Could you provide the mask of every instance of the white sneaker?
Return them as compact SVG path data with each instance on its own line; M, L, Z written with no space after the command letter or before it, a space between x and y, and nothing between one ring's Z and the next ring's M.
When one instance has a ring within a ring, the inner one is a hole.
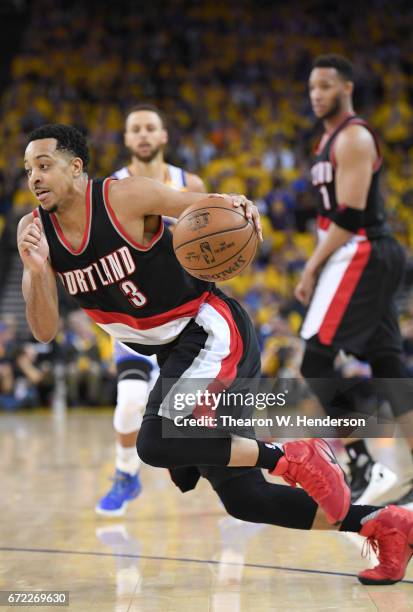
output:
M370 465L370 474L365 474L364 476L368 483L365 489L357 499L353 501L354 504L361 505L367 505L376 502L393 488L397 480L397 476L390 468L380 463L376 462Z
M397 499L390 502L389 501L389 505L395 505L403 507L409 510L413 511L413 479L410 483L410 487L406 493Z

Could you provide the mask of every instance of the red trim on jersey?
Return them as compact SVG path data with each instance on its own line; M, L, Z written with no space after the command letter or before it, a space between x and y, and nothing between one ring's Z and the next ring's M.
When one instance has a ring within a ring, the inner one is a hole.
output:
M86 203L86 222L84 231L81 243L78 249L75 249L67 240L61 228L57 218L54 213L50 214L50 218L52 222L54 228L60 240L63 245L68 251L74 255L78 255L83 252L90 236L91 224L91 213L92 209L91 202L91 190L92 182L90 179L88 182L85 199Z
M331 220L327 217L322 215L318 215L317 218L317 228L324 231L327 231L331 223ZM360 229L359 229L355 235L362 236L366 237L367 235L366 229L362 228Z
M359 125L365 127L370 133L373 137L377 154L377 158L373 166L373 173L377 172L380 167L381 167L383 160L381 153L378 137L365 120L355 117L353 119L349 120L344 129L345 129L349 126L355 125ZM336 160L334 153L334 147L336 140L336 136L331 145L329 155L329 159L335 169L337 165Z
M39 218L39 212L37 208L33 210L32 213L33 217L35 218Z
M320 156L321 152L327 143L329 138L329 135L326 131L322 136L317 144L314 149L314 154L318 156L319 154Z
M360 242L354 255L340 283L325 315L319 330L318 335L320 342L325 345L330 345L343 318L347 307L356 288L359 280L369 260L371 249L371 244L368 240L364 242Z
M354 119L349 122L350 125L360 125L364 127L369 131L372 136L374 140L375 145L377 154L377 158L373 166L373 173L377 172L377 170L381 167L383 160L380 147L378 136L368 124L365 120L361 119Z
M222 360L220 370L214 380L207 386L207 390L212 394L217 394L222 392L229 387L236 378L238 365L242 357L244 350L243 341L239 330L235 323L231 310L224 300L215 295L211 294L205 302L211 306L225 319L230 331L230 343L229 354ZM210 406L202 403L197 405L193 411L194 418L205 417L216 418L216 411Z
M343 119L337 126L325 131L322 136L318 144L315 149L315 154L317 155L321 154L322 151L332 136L341 129L342 125L349 119L350 116L356 116L350 113L346 113ZM330 159L331 163L334 162Z
M160 216L160 221L159 228L147 245L143 245L137 242L127 233L118 220L114 211L110 204L109 197L109 188L111 181L117 179L107 178L104 184L104 200L108 214L113 224L120 235L123 238L132 246L137 249L143 251L148 251L158 241L162 234L164 228L162 216Z
M346 124L345 126L352 124L353 119L349 120L350 117L356 117L350 113L347 113L345 118L343 120L335 129L331 130L329 134L330 136L334 135L330 148L329 155L329 160L335 170L337 165L336 160L334 153L334 147L338 134L341 130L344 124Z
M206 301L210 293L207 291L197 298L168 311L148 317L142 318L138 318L124 313L103 311L96 309L83 309L96 323L105 324L122 323L132 328L139 330L146 330L154 328L170 322L176 319L187 317L194 317L197 313L202 303Z
M321 215L317 215L317 227L318 229L326 231L329 227L331 223L331 220L327 217Z
M334 146L336 139L335 137L330 147L329 156L329 160L332 165L333 169L335 170L337 166L337 164L334 152Z

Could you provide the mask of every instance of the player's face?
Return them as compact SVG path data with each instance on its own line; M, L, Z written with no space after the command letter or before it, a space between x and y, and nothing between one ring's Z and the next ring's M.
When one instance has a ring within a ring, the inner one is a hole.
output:
M309 91L312 109L317 118L322 120L329 119L342 113L345 105L352 91L352 83L344 80L338 73L335 68L314 68L311 73L309 81Z
M145 110L130 113L126 121L125 132L124 137L126 146L132 155L136 157L143 162L148 163L154 159L163 149L168 140L167 133L162 124L161 119L156 112Z
M24 162L30 190L35 196L44 210L50 213L56 212L74 190L74 180L82 172L82 163L80 159L71 157L68 153L56 149L57 141L52 137L30 142L26 149Z

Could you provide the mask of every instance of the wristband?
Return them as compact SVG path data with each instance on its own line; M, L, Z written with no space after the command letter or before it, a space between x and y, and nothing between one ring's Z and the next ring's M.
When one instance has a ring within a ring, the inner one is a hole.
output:
M364 209L362 210L357 209L349 207L341 203L333 213L330 218L336 225L348 231L355 233L361 228L363 227L364 221Z

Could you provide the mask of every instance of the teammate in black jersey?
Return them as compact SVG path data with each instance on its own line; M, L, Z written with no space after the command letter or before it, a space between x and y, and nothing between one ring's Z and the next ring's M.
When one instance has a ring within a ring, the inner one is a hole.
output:
M404 256L402 249L391 235L385 220L384 206L379 188L379 177L382 161L377 138L367 124L354 113L352 99L354 78L352 65L347 59L332 55L319 57L314 63L309 82L311 103L316 117L323 122L325 132L318 147L312 171L312 180L318 194L319 204L318 226L319 244L306 265L296 291L296 297L309 308L301 332L307 342L301 370L328 413L334 415L336 381L331 385L317 379L337 379L333 362L340 349L370 362L374 379L379 379L396 417L405 423L408 436L413 436L412 414L413 387L408 380L390 380L406 378L407 374L402 362L402 343L394 297L403 276ZM347 450L351 459L352 487L356 497L369 503L376 496L381 497L394 483L395 475L387 468L373 461L363 440L348 442ZM398 502L413 507L413 486L407 496ZM413 453L413 437L407 438Z
M48 342L57 334L58 310L55 273L90 316L115 337L147 354L156 353L160 367L160 376L151 393L137 442L138 453L143 461L158 467L167 467L182 490L193 488L201 474L209 480L229 513L242 520L305 529L314 527L329 528L333 522L344 531L358 531L377 540L380 551L380 568L372 575L368 569L359 580L385 584L402 579L410 558L413 541L413 513L393 506L383 510L373 506L349 506L349 491L340 468L326 443L321 440L290 442L280 445L269 444L235 434L223 428L198 428L199 437L190 437L165 416L169 392L184 385L188 378L213 380L214 388L237 389L237 380L257 377L259 373L259 352L252 323L240 305L217 290L214 285L198 281L184 272L174 256L169 231L162 226L162 215L177 217L191 204L204 199L205 195L175 191L151 179L134 177L119 181L90 181L87 176L88 151L83 136L71 126L50 125L31 133L25 155L25 164L30 188L40 202L36 219L30 213L19 222L18 249L24 265L23 288L29 325L37 340ZM260 234L259 216L256 208L244 197L232 197L233 206L243 206L247 218L252 216ZM268 483L259 468L266 468L293 484L302 484L299 489ZM393 542L395 529L398 533L397 545Z

